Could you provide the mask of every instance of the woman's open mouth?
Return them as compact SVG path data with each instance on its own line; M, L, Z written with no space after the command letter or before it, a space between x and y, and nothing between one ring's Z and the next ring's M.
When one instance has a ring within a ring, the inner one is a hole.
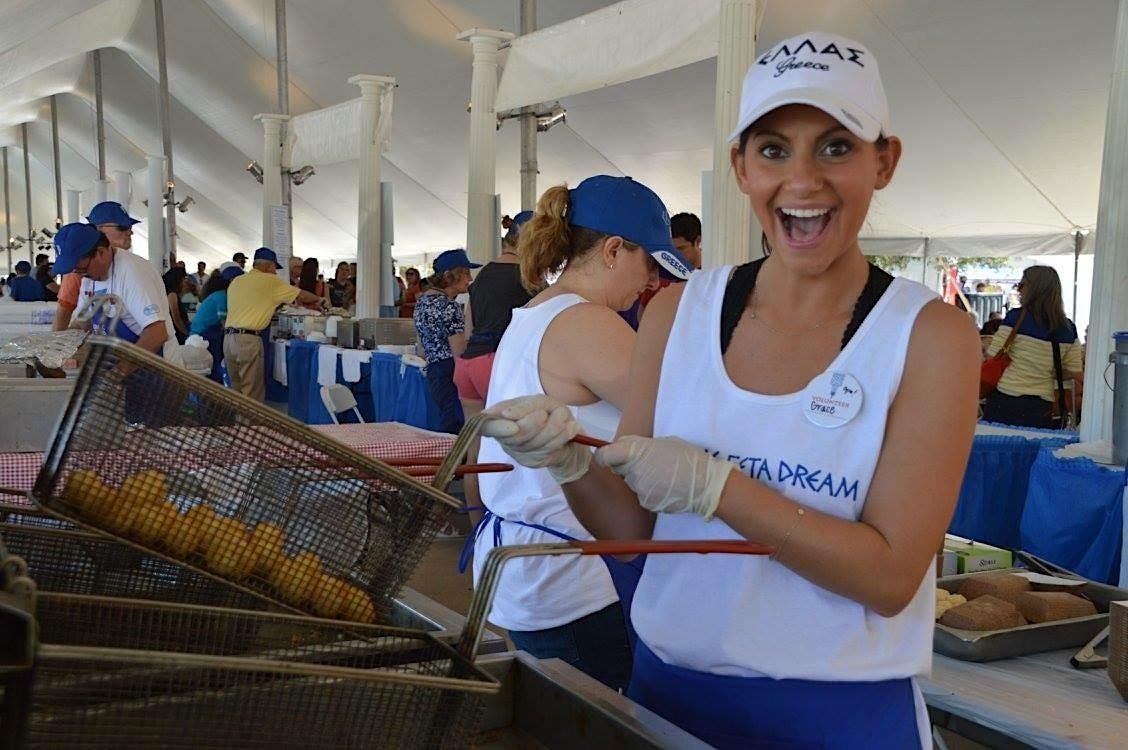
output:
M777 208L776 212L789 246L796 248L809 248L818 244L825 232L834 213L834 209L826 208Z

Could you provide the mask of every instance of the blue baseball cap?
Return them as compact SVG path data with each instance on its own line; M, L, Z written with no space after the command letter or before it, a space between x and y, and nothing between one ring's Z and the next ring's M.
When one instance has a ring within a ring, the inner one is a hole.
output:
M29 274L31 270L31 266L30 262L26 261L20 261L16 263L15 268L16 273L21 274Z
M236 264L229 267L223 268L220 272L221 277L228 281L230 281L244 274L244 270Z
M520 212L513 217L513 224L518 227L519 227L528 222L533 217L534 213L532 210L525 210Z
M658 264L665 277L681 280L687 279L693 268L673 245L668 211L659 197L647 187L629 177L617 177L606 175L597 175L586 179L569 191L570 197L566 218L568 224L620 237L644 248Z
M96 226L111 224L125 226L130 226L142 222L129 216L120 203L112 201L105 201L97 204L92 208L87 218L90 224Z
M453 270L457 268L480 268L483 264L471 263L464 249L459 248L445 251L435 258L433 265L433 269L436 274Z
M255 250L253 258L253 262L257 263L262 260L267 260L273 262L276 268L281 270L282 266L278 261L277 254L271 249L265 247L261 247Z
M53 268L54 274L66 274L72 272L80 259L91 252L97 245L103 234L95 225L76 222L64 225L56 233L53 240L56 250L56 258Z

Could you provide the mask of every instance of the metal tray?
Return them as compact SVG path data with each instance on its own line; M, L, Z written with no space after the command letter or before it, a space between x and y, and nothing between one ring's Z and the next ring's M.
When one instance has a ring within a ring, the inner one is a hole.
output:
M1091 616L1061 620L1042 624L1031 624L1011 629L988 631L976 631L953 628L939 623L935 624L933 651L957 659L974 662L985 662L1050 651L1080 647L1089 641L1108 624L1109 602L1128 599L1128 590L1086 580L1072 573L1052 571L1058 577L1087 581L1073 592L1094 602L1100 614ZM936 580L939 588L958 587L959 583L969 578L987 573L1009 572L997 570L943 577Z

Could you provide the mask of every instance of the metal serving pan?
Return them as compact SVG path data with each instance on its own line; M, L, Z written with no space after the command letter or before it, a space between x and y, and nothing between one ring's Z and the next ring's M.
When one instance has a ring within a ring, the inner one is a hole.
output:
M933 651L963 661L984 662L1050 651L1080 647L1097 635L1108 623L1108 611L1110 602L1128 599L1128 590L1090 581L1060 568L1046 569L1041 571L1058 577L1085 582L1071 592L1093 601L1099 611L1097 615L1022 626L1005 630L975 631L953 628L939 623L935 625ZM984 572L943 577L937 580L937 587L955 591L961 582L976 575L1011 571L986 571Z

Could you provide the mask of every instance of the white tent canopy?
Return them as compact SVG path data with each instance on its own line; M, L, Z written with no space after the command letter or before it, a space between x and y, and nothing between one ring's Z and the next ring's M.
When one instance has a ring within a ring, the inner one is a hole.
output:
M1095 225L1116 12L1114 0L837 0L769 0L760 39L769 42L811 28L839 31L868 45L880 62L890 98L894 132L905 142L905 155L894 184L876 198L865 233L870 253L922 255L927 237L930 255L961 255L1073 253L1073 232ZM454 37L466 28L514 28L516 0L336 0L288 0L290 103L295 116L356 99L356 88L345 81L358 72L397 77L396 113L380 174L395 188L395 256L411 259L465 243L467 139L471 49ZM133 173L133 215L141 217L146 154L162 151L156 115L155 33L151 0L0 0L0 145L10 146L12 234L27 230L18 123L30 122L34 225L48 227L55 215L47 97L58 93L64 189L84 190L88 208L96 180L91 50L103 49L108 170ZM165 4L177 197L193 196L197 204L178 218L180 256L215 264L261 243L261 188L243 169L249 159L261 159L262 132L252 115L276 110L273 3L260 0L181 0ZM709 58L644 78L562 98L568 121L539 137L540 188L595 173L628 174L654 187L672 211L701 210L701 172L711 169L714 60ZM356 250L356 162L318 166L317 175L294 189L294 253L328 260L351 257ZM519 210L518 130L509 122L499 132L497 175L503 213ZM547 27L611 5L597 0L539 0L539 25ZM708 19L717 0L683 0ZM637 28L632 37L656 37L670 30Z

